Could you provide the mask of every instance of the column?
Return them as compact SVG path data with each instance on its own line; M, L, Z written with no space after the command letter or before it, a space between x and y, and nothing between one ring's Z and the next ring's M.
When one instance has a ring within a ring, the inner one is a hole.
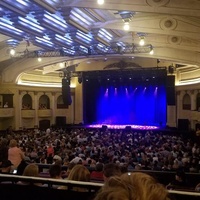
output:
M196 106L196 99L195 92L193 89L191 92L191 110L193 111L197 109Z
M57 104L56 106L55 101L55 92L51 92L52 96L51 98L51 102L50 109L52 110L52 114L51 119L52 124L55 124L55 112Z
M39 106L38 101L38 95L37 97L38 93L38 92L35 91L34 94L34 100L33 105L33 109L35 109L35 125L39 127L38 114L38 104Z

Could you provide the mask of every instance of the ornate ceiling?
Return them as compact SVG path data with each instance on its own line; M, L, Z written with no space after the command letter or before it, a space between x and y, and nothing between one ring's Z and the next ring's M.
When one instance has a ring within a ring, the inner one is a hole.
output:
M0 71L2 82L9 83L27 84L34 83L48 85L49 82L55 85L60 83L59 72L69 66L77 66L73 70L77 71L106 69L107 66L113 66L121 61L134 64L130 66L151 67L160 67L173 65L176 75L177 85L199 82L200 74L200 1L196 0L186 0L182 1L178 0L125 0L121 1L117 0L105 0L104 5L99 5L96 0L0 0ZM145 37L145 43L143 47L138 44L141 37ZM124 23L129 24L129 30L124 30ZM12 57L9 51L14 48L16 52ZM154 54L149 54L153 48ZM42 59L39 63L38 58Z

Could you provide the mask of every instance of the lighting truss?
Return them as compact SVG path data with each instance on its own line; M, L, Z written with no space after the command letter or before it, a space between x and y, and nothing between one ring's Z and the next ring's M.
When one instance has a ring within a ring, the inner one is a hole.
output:
M17 52L15 56L13 57L25 57L29 58L40 57L63 57L68 56L66 57L83 56L89 56L106 55L125 54L131 54L148 53L152 50L152 46L150 45L141 46L131 45L120 47L122 46L111 46L106 48L102 47L103 48L97 48L97 46L91 47L93 48L88 48L87 51L83 51L80 47L71 48L65 49L67 50L60 49L47 51L43 50L31 52L23 51L25 52Z

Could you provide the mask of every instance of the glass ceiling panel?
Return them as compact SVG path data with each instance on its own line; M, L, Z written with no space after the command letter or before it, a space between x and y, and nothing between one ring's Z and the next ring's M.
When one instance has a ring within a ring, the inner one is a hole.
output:
M98 36L106 41L106 42L110 42L113 38L113 37L109 32L102 28L101 28L98 33Z
M14 27L12 22L7 19L6 19L2 17L0 19L0 28L6 30L10 32L12 32L16 34L20 35L24 32Z
M89 29L91 25L95 22L93 19L88 16L83 12L79 9L77 8L73 8L73 10L71 10L70 18L78 24L84 27Z

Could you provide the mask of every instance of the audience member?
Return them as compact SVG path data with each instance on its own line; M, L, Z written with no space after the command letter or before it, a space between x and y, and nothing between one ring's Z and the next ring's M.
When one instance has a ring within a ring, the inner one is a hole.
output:
M50 166L49 171L50 177L56 179L62 179L61 172L62 174L62 169L61 165L57 164L54 164Z
M72 162L73 163L69 163L67 169L66 173L65 174L65 175L67 178L73 168L76 164Z
M86 182L90 182L90 172L85 166L78 164L76 164L72 169L69 174L67 178L67 180L79 181ZM87 189L78 187L74 187L73 190L76 191L80 191L84 192L88 191ZM59 189L67 189L67 187L66 186L63 186L59 187Z
M196 191L200 192L200 183L198 183L195 188L195 192Z
M69 174L67 179L70 180L80 181L89 182L90 180L90 172L85 166L78 164L74 166L71 170Z
M47 147L47 157L52 156L53 158L54 154L54 146L53 148L52 144L48 144L50 145Z
M33 177L39 177L39 168L37 164L33 163L29 164L26 166L22 175L24 176ZM26 184L24 185L30 184L29 182L25 181L19 181L18 184ZM36 183L33 185L42 186L42 184L38 183Z
M54 155L53 160L53 164L58 164L62 165L62 158L58 155Z
M0 141L0 166L2 162L8 159L8 140L4 138L3 137Z
M104 181L103 173L103 169L104 167L103 163L97 163L94 171L91 172L91 177L90 175L91 180L96 182L97 181L101 181L99 182Z
M166 186L167 189L189 189L189 185L187 181L185 176L185 172L181 170L177 170L176 174L175 175L175 179Z
M12 162L13 166L12 165L13 170L16 169L17 169L17 168L20 163L25 157L24 152L22 152L22 150L18 147L17 142L15 139L11 139L9 144L8 155L8 159Z
M133 199L138 200L168 200L170 199L168 193L168 192L164 187L164 186L159 183L152 177L144 173L139 172L136 172L132 173L124 173L123 175L119 176L113 176L107 181L106 181L104 185L97 194L94 200L111 200L115 199L120 200L129 200Z
M11 174L11 166L13 165L10 160L4 160L1 165L0 168L0 173L5 174Z
M5 102L4 107L4 108L8 108L8 102Z
M104 165L103 172L103 177L104 181L107 181L110 177L115 176L120 176L122 173L119 165L118 165L114 163L108 163Z
M62 168L60 164L54 164L50 166L49 170L50 178L56 179L60 180L58 179L62 180L63 179L62 176ZM54 188L58 188L61 186L59 185L55 185L55 184L51 186Z
M39 169L38 165L34 164L36 163L30 163L32 164L28 164L25 168L23 174L23 176L27 176L38 177L39 175Z

